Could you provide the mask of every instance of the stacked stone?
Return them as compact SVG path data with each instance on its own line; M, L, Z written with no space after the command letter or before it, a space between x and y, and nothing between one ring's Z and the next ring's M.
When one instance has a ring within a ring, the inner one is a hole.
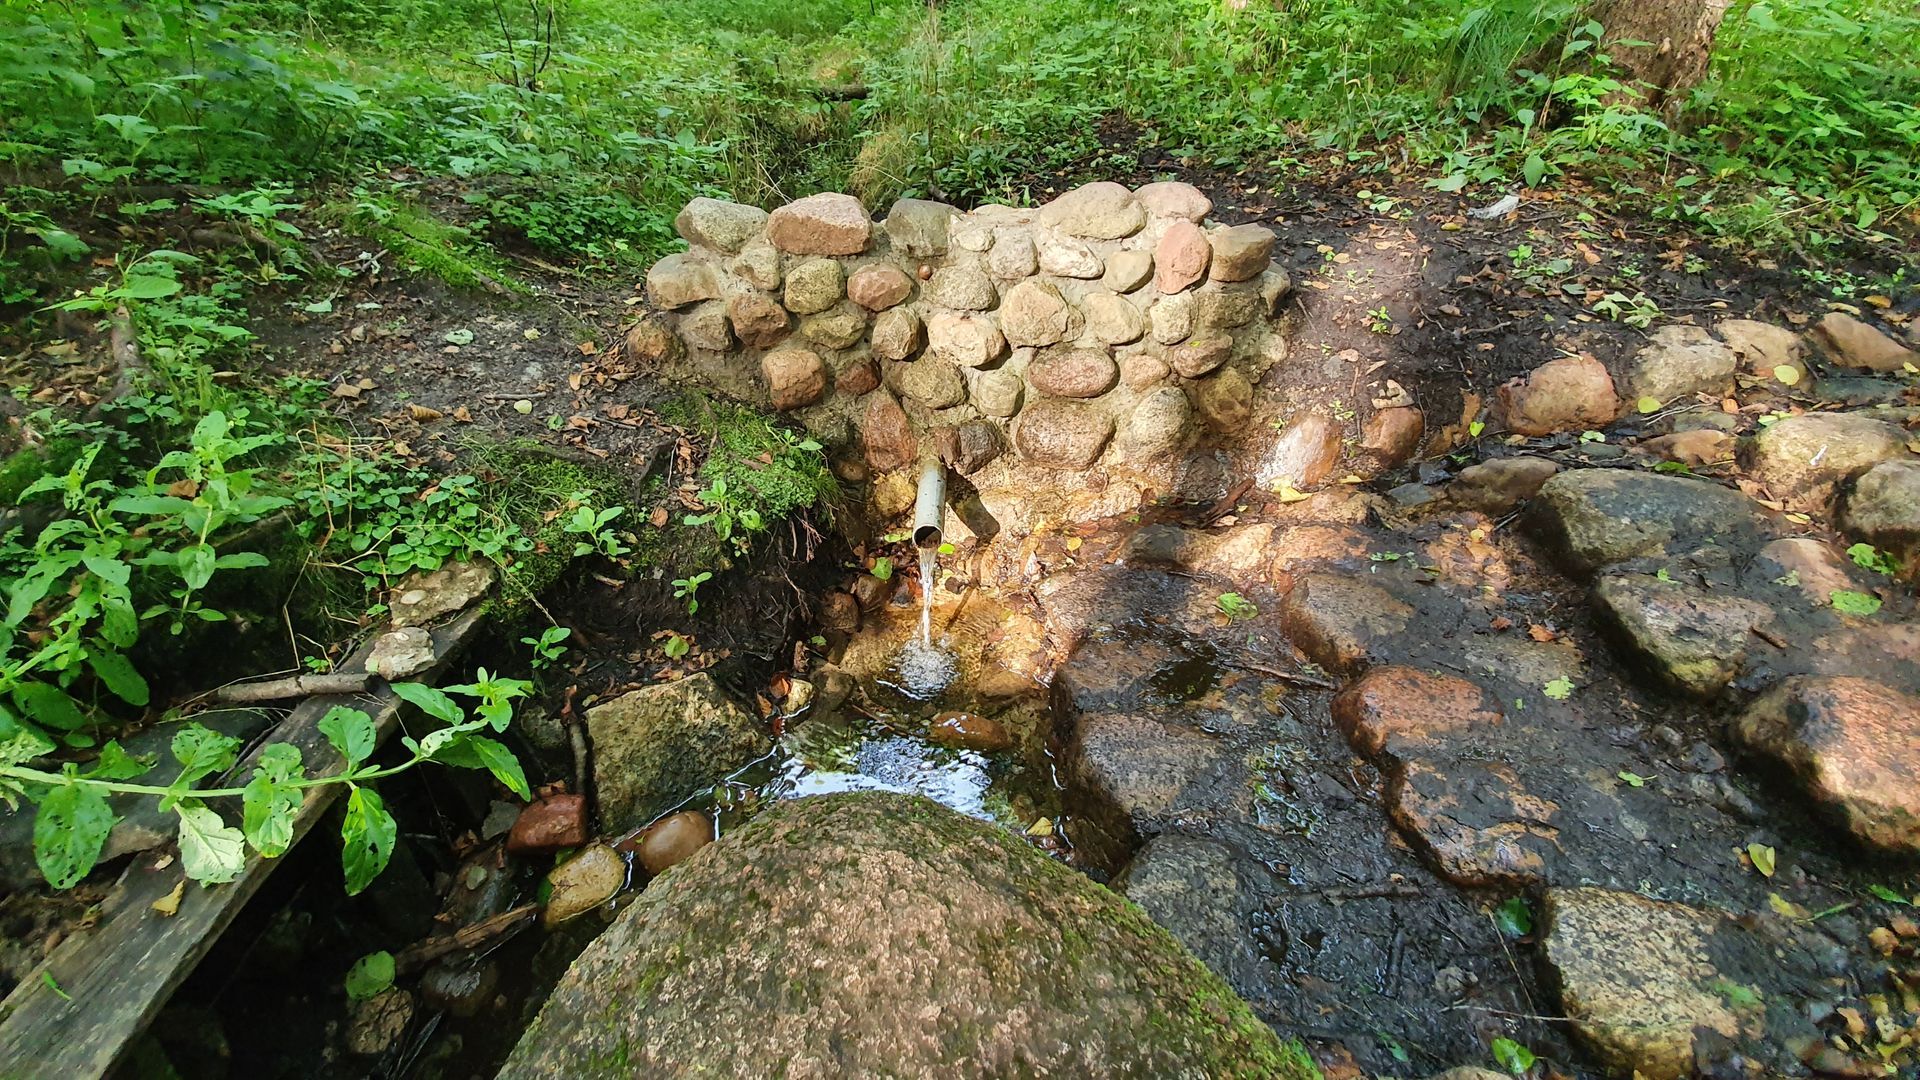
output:
M809 196L771 212L706 198L691 201L675 221L691 250L662 259L648 274L648 299L665 317L636 327L628 346L647 360L683 352L710 382L795 415L825 436L857 435L870 467L883 471L912 464L927 444L963 473L982 468L1010 444L1028 463L1081 471L1103 460L1145 463L1175 458L1203 430L1232 433L1251 417L1253 380L1286 355L1276 318L1291 282L1271 261L1274 233L1260 225L1206 225L1211 200L1187 183L1153 183L1136 190L1101 181L1080 187L1035 210L989 205L967 214L937 202L901 198L876 228L856 198L831 192Z

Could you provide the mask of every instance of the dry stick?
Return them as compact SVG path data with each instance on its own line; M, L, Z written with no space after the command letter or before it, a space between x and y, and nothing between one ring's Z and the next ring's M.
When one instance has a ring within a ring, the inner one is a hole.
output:
M1290 672L1253 662L1228 658L1225 662L1229 666L1274 678L1284 682L1292 683L1325 690L1337 690L1339 684L1303 673Z
M528 903L463 927L452 934L431 936L402 950L395 958L396 973L407 974L422 969L442 957L454 952L474 949L516 931L529 922L539 909L539 904Z
M149 371L148 366L140 352L136 333L128 307L122 302L109 317L109 342L111 358L118 369L114 384L105 395L92 406L88 413L88 419L97 418L106 405L125 397L132 392L135 373Z
M365 690L373 676L369 673L332 673L328 674L306 674L268 681L243 683L223 687L214 694L215 700L225 703L238 703L272 701L304 696L355 693Z

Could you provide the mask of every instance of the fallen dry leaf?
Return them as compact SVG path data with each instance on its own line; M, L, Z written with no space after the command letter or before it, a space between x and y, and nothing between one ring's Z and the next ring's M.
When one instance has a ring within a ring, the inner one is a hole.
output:
M182 878L168 894L154 901L151 905L152 910L165 917L172 917L177 914L184 895L186 881Z

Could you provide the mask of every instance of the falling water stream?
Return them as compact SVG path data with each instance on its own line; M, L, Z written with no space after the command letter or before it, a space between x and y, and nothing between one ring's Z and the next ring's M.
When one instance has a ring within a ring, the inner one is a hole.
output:
M919 568L922 599L921 626L920 641L923 646L931 647L931 616L934 580L933 576L937 561L937 548L933 546L923 546L919 553Z

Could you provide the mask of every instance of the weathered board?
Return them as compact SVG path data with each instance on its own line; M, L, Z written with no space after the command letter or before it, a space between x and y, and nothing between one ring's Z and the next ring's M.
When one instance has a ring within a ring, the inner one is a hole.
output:
M176 853L168 848L136 855L109 898L94 929L67 939L0 1004L0 1080L90 1080L108 1075L281 860L249 853L245 868L234 882L208 887L186 881ZM367 693L310 698L295 708L274 732L240 762L230 775L248 777L259 750L273 741L299 746L311 776L338 769L342 758L318 731L318 722L336 705L364 708L374 719L383 742L398 723L401 701L377 679ZM484 616L475 608L433 631L435 666L415 677L428 681L474 636ZM342 790L338 784L310 788L294 822L294 844L304 837ZM152 907L186 882L176 914L166 917ZM352 664L363 667L368 650L361 651Z

